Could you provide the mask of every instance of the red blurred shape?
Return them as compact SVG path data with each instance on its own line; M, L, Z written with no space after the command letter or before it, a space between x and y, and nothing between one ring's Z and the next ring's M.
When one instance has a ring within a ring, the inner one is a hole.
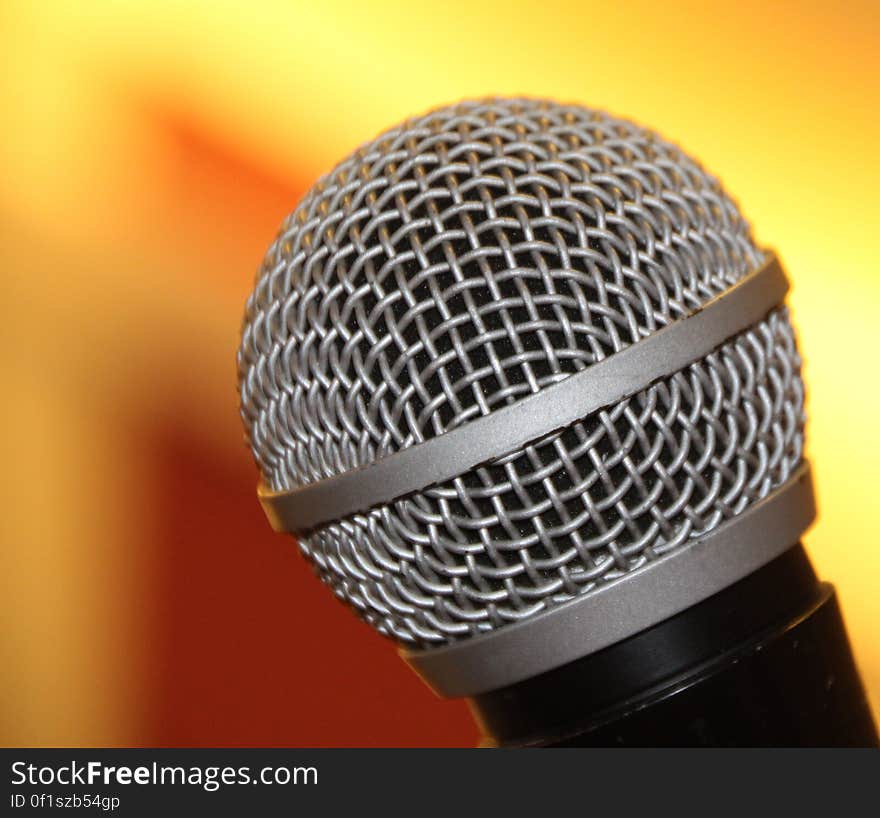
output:
M477 733L464 703L439 701L398 658L394 647L347 611L313 575L291 538L271 533L253 494L254 471L245 451L237 463L200 447L184 429L157 429L150 439L154 463L151 482L156 528L147 534L156 559L152 697L144 744L180 746L473 746Z
M147 598L151 631L147 639L147 703L141 744L149 746L255 746L474 745L478 734L463 703L439 701L398 658L393 646L349 613L314 576L291 539L271 532L255 497L256 471L240 439L229 441L229 448L212 447L181 417L146 431L146 465L140 484L152 499L152 529L143 533L143 552L151 554L155 568ZM203 128L176 113L150 110L155 126L165 135L169 152L164 167L166 246L180 268L211 279L205 286L231 286L242 305L257 265L282 218L293 208L306 185L289 184L224 145ZM234 397L234 366L229 358L229 395ZM305 168L302 178L310 182L317 174Z

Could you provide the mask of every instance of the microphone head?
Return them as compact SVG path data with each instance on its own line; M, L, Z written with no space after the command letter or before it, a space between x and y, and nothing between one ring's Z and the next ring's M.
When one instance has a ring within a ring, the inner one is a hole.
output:
M708 307L746 283L769 259L752 238L749 225L717 180L684 152L648 129L595 110L543 100L494 99L455 104L404 122L361 147L315 184L284 223L264 260L246 307L238 359L241 414L267 497L297 496L309 520L298 528L300 548L325 583L374 627L417 656L438 654L521 627L579 599L613 599L615 587L703 541L790 482L801 467L804 436L803 386L793 330L781 296L762 307L743 295L754 316L731 331L719 329L728 307ZM679 366L631 362L634 382L579 409L561 391L565 383L588 382L590 391L611 389L604 370L649 345L672 349L668 328L701 319L718 338L678 346ZM322 486L329 503L372 474L371 495L308 517ZM608 642L613 615L598 609L577 625L578 633L606 634L592 646ZM709 590L683 559L665 582ZM386 471L407 490L392 489L377 467L409 450L412 465ZM644 584L643 600L649 610L668 590ZM489 437L496 449L489 459L481 447ZM520 412L516 434L505 419ZM571 423L550 419L573 411Z

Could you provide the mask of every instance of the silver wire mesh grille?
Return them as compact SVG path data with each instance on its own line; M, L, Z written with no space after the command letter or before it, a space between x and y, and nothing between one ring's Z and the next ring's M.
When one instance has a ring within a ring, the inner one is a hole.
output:
M588 109L534 100L494 100L456 104L407 122L361 148L315 185L283 226L263 263L246 309L239 358L241 409L247 436L266 484L278 491L341 473L448 430L569 376L688 313L761 264L747 224L718 183L679 149L643 128ZM315 531L299 543L325 582L381 632L418 647L436 645L499 627L615 579L730 518L783 482L802 458L804 414L800 363L787 311L782 308L708 357L604 412L445 484Z

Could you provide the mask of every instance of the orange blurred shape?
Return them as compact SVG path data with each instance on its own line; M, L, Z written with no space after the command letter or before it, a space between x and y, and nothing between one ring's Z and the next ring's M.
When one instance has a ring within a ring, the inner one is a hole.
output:
M242 308L260 262L276 230L314 180L305 169L301 179L284 178L246 157L197 120L178 109L157 106L145 106L144 112L162 147L162 160L155 169L167 205L156 217L164 231L159 240L180 252L190 274L207 288L230 287L232 297L240 299Z

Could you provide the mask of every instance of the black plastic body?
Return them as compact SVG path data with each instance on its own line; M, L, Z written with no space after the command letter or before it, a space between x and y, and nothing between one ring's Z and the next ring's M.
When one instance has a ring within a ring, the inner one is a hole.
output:
M853 658L833 587L819 582L802 547L798 544L748 577L678 615L602 651L520 683L473 698L470 704L490 746L878 746L878 734Z

